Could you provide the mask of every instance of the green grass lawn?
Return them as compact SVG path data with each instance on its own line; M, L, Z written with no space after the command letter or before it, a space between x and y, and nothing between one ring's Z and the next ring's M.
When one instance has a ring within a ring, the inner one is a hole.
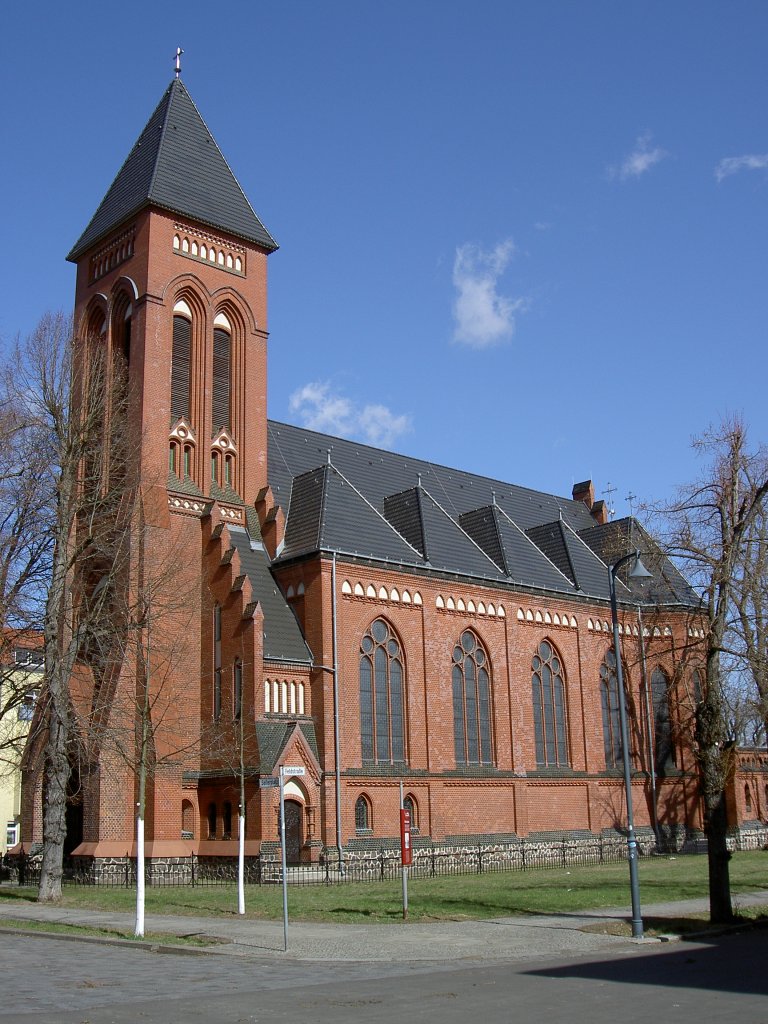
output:
M629 905L629 879L627 863L563 870L489 873L430 879L411 879L409 886L409 920L416 921L463 920L525 914L574 912L580 910ZM289 886L289 914L293 920L336 922L390 922L402 920L402 886L398 880L378 883L359 883L329 886ZM638 864L642 904L708 896L706 856L642 858ZM236 915L237 897L235 885L205 887L147 887L146 914L195 915ZM62 905L83 908L132 911L135 905L135 890L65 885ZM735 854L731 862L731 884L735 909L739 909L739 893L768 888L768 852L758 851ZM282 890L279 884L246 887L247 917L274 920L282 918ZM7 909L10 901L35 901L37 891L0 886L0 898Z

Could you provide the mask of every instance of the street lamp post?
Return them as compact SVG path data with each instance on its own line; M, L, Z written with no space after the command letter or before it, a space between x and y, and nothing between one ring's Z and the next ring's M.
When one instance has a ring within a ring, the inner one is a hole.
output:
M625 793L627 809L627 837L632 913L631 925L633 938L643 938L643 925L641 913L637 860L638 856L637 844L635 836L633 806L631 786L631 773L629 743L622 663L619 639L619 629L616 590L616 575L619 569L628 562L633 561L629 574L630 578L647 578L652 575L642 564L639 551L634 551L621 558L609 567L609 584L619 707L620 726Z

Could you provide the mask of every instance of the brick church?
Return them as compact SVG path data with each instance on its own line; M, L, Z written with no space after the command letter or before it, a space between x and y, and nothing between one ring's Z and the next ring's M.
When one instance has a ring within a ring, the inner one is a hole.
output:
M616 673L612 645L608 566L637 547L654 576L646 580L616 579L630 722L635 812L639 833L701 828L695 767L686 741L698 679L695 659L687 658L696 595L633 519L611 520L588 480L564 498L267 419L267 263L277 244L250 204L180 78L170 85L68 258L77 266L75 329L125 359L132 398L129 443L138 463L145 531L132 556L136 573L150 573L171 551L175 565L152 644L167 656L150 680L154 714L146 821L149 858L233 857L237 854L240 762L245 779L245 849L250 857L278 843L277 792L269 783L284 764L306 770L286 783L286 843L289 862L311 862L340 847L347 852L396 843L401 782L418 842L455 845L528 837L597 836L622 830L625 819ZM73 787L68 851L93 859L135 856L136 769L101 745L91 745ZM25 781L24 840L40 839L40 763L30 756ZM85 723L97 689L93 673L83 663L72 686L76 713ZM136 690L135 670L126 660L113 682L114 703Z

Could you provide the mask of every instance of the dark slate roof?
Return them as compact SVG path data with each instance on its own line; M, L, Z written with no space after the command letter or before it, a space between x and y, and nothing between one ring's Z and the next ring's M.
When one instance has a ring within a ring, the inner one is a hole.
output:
M289 740L293 734L297 724L293 721L267 721L256 721L255 726L259 752L259 770L261 774L269 774L273 772L276 764ZM316 759L319 759L314 726L311 722L298 722L298 727Z
M266 553L260 544L252 543L245 528L229 525L228 530L240 558L241 566L251 583L254 600L259 601L263 612L264 659L306 664L312 662L312 655L304 639L293 611L287 603L271 574Z
M154 206L232 234L271 251L277 249L277 244L255 213L181 80L173 79L90 222L67 257L74 262L89 248L119 225L148 206Z
M269 420L269 480L276 500L285 509L288 505L293 478L326 463L330 449L332 465L376 508L383 511L383 499L418 485L420 476L423 487L438 500L447 513L455 519L464 513L492 503L495 495L496 502L521 529L556 520L561 515L577 531L594 525L594 520L583 502L538 491L368 446L360 443Z
M342 552L347 554L413 566L421 561L419 552L413 549L365 499L334 466L326 464L297 478L293 484L287 519L285 541L279 557L286 559L323 550Z
M278 562L330 550L378 560L388 564L559 593L609 600L608 570L598 542L605 536L583 502L540 492L286 424L269 421L269 481L276 502L287 510L286 537ZM646 584L642 594L671 593L667 577L677 577L673 593L682 596L684 581L660 553L656 572L664 584L655 590ZM619 600L629 598L629 591L619 578ZM688 588L687 604L696 598Z
M558 568L542 550L495 504L462 515L459 520L460 524L499 566L512 581L528 586L539 587L568 593L573 590L572 580Z
M656 542L633 517L625 517L579 533L583 540L607 565L611 565L630 551L640 550L644 566L654 574L652 579L631 579L628 575L629 565L619 570L618 577L628 588L638 601L663 604L680 603L685 605L698 604L700 599L694 590L670 559L665 556Z
M441 506L425 488L420 486L384 500L385 514L389 517L388 508L395 508L399 514L407 501L408 528L423 538L423 556L425 564L431 568L451 572L459 572L476 578L502 580L505 575L493 561Z
M531 539L555 564L572 582L577 591L606 599L610 598L607 566L569 525L562 520L528 529L527 534Z

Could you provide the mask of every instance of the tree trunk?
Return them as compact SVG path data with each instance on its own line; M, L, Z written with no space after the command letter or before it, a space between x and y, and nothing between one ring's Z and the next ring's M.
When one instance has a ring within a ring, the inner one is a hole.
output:
M66 722L62 722L55 701L51 702L43 784L43 825L44 843L38 897L39 902L58 902L62 895L63 858L66 835L66 805L70 768L67 750L69 729Z
M710 920L713 924L730 923L733 919L730 885L729 866L731 855L727 848L727 821L725 795L721 792L710 807L705 798L705 832L708 843L709 894L710 902Z

